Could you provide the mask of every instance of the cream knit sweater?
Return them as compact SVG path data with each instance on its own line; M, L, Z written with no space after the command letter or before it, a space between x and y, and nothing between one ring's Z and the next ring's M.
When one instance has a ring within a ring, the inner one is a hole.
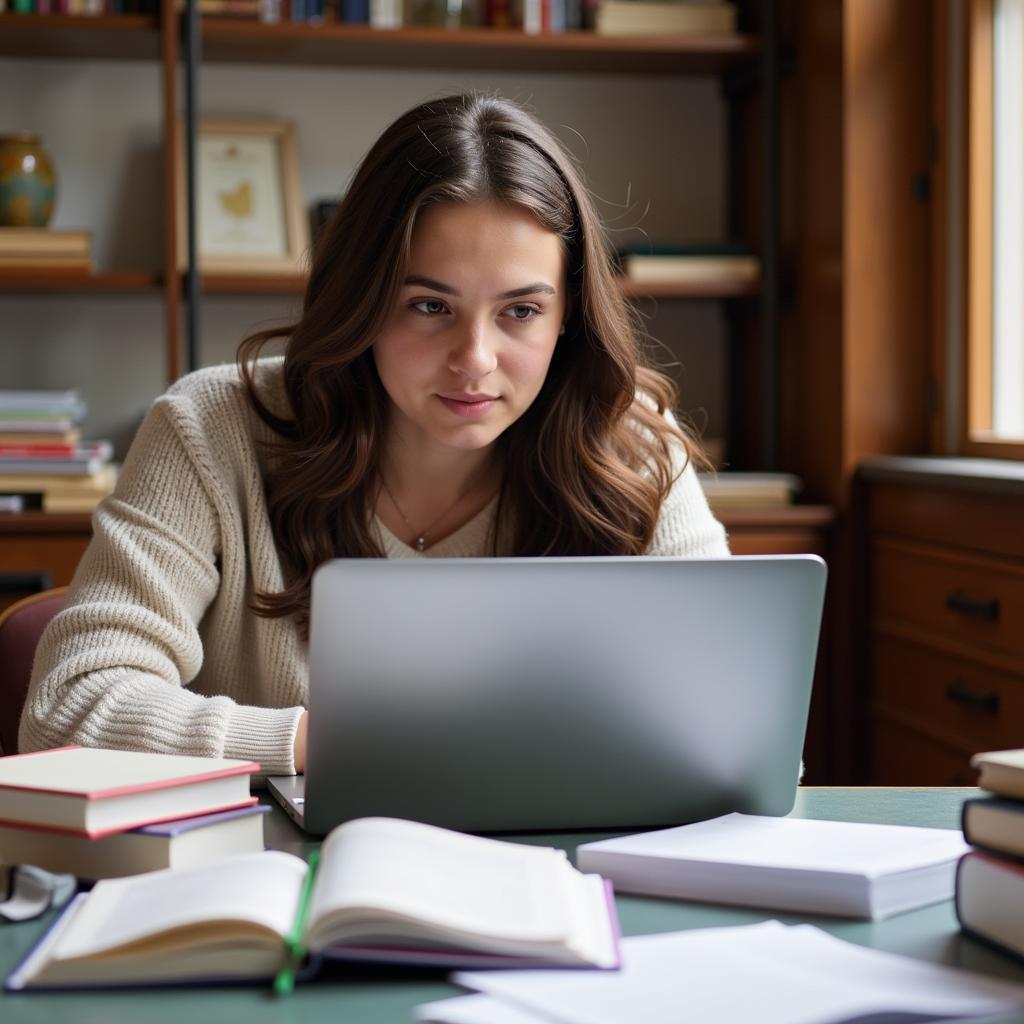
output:
M270 528L263 487L265 465L260 442L272 435L251 411L233 365L199 371L182 379L153 404L127 456L115 492L99 506L94 518L94 536L74 576L65 607L41 637L21 724L18 749L26 751L68 744L247 758L258 761L266 774L292 774L294 736L308 695L307 648L292 620L259 618L247 609L255 593L281 590L284 576ZM650 554L693 556L728 554L724 530L711 514L692 468L686 469L662 507ZM376 523L388 558L484 556L495 510L494 501L475 518L421 555ZM280 359L261 362L257 379L268 406L284 411Z

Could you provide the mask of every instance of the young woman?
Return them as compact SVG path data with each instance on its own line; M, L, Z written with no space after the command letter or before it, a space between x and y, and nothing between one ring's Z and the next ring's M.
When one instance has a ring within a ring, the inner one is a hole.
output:
M127 457L116 490L96 511L93 536L61 612L42 637L20 731L21 751L70 743L255 759L272 775L304 770L308 618L311 574L323 561L336 556L405 558L502 555L727 555L724 531L710 513L692 468L698 449L671 417L674 392L667 378L640 365L637 325L612 276L605 237L580 176L563 148L534 118L506 100L466 95L424 103L393 123L370 150L316 250L300 322L283 330L262 332L242 342L238 365L201 370L181 380L152 406ZM286 337L284 358L258 358L266 341Z

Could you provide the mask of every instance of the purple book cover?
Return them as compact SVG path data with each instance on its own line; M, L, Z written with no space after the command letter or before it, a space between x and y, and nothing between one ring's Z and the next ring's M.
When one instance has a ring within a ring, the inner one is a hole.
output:
M169 838L196 829L238 818L269 813L271 809L268 805L254 804L230 810L151 824L134 830L139 834Z

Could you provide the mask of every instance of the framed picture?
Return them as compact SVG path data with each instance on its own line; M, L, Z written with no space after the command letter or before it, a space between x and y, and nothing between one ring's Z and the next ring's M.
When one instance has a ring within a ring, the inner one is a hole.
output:
M304 261L310 244L308 224L303 212L293 128L289 122L274 120L203 120L198 127L196 158L197 262L201 271L229 273L304 273ZM183 269L187 261L187 217L185 197L185 148L183 127L180 140L179 197L179 264Z

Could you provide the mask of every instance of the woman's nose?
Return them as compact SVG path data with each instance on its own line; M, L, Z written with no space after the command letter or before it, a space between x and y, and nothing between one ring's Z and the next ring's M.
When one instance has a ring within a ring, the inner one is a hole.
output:
M497 357L495 345L489 340L487 327L479 323L469 323L457 339L449 354L449 369L462 376L472 379L478 379L492 372L497 367Z

